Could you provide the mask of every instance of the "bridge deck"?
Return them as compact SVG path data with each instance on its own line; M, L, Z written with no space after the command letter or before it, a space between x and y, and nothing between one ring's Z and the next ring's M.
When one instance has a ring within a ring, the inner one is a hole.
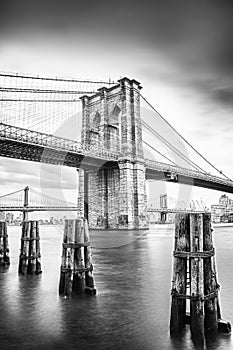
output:
M107 162L112 166L116 166L121 154L103 149L97 148L84 149L80 143L70 140L38 132L0 123L0 156L53 164L61 164L67 166L78 168L82 165L82 167L89 166L98 168ZM160 180L207 188L224 192L233 193L233 181L208 174L168 164L145 159L146 173L146 180Z
M202 187L215 190L231 193L233 193L233 181L212 175L207 173L203 173L193 170L184 168L177 166L150 160L146 160L146 178L149 180L159 180L171 182L184 184L194 186Z

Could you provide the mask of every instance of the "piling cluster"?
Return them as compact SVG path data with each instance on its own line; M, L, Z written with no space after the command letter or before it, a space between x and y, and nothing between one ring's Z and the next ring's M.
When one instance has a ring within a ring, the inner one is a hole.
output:
M9 252L8 239L7 229L6 222L4 221L0 221L0 266L6 266L10 264Z
M40 244L39 229L39 225L38 221L34 221L30 220L31 221L22 221L22 229L21 246L19 260L19 266L18 270L19 274L41 274L41 263Z
M201 213L197 214L188 214L176 215L175 232L175 245L173 255L173 273L172 288L171 292L172 296L170 327L171 335L180 335L186 324L189 323L193 340L199 345L203 345L205 341L205 337L210 337L214 335L219 331L227 333L231 331L231 326L229 322L225 322L221 319L221 315L219 301L219 286L217 279L215 260L215 253L213 245L211 223L211 215L207 213Z
M62 253L62 258L59 289L59 293L66 296L71 294L72 292L96 294L96 289L93 274L92 258L88 224L86 219L78 219L74 220L65 220L64 235Z

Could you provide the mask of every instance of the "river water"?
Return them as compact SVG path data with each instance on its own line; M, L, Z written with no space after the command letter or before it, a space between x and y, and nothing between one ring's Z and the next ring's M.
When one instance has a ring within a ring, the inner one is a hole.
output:
M0 349L29 349L108 349L177 350L195 349L190 337L189 325L186 330L181 340L171 340L169 332L170 302L171 276L174 226L158 225L147 231L133 232L95 231L91 232L91 237L93 252L94 273L97 290L97 296L80 295L66 298L58 296L59 272L60 268L63 227L59 226L40 226L42 262L43 273L38 276L18 276L17 272L21 230L21 227L8 227L11 264L9 268L1 268L0 273ZM218 275L218 280L221 286L220 299L223 318L233 323L233 281L232 277L233 259L233 227L215 228L214 235ZM207 349L233 349L233 342L230 335L219 334L217 339L207 345Z

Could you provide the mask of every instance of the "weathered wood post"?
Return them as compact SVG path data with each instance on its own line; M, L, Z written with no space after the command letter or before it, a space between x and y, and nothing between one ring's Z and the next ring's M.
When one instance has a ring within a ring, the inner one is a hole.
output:
M90 243L89 229L87 220L84 220L84 251L85 265L86 269L85 276L86 283L85 292L91 294L96 294L96 290L94 278L93 273L92 254Z
M204 344L204 285L203 256L203 218L202 214L190 214L190 251L189 255L190 273L190 325L192 337L195 343L201 346L205 345Z
M7 226L5 221L0 221L0 266L6 266L10 264L9 252L8 237L7 230Z
M193 340L196 345L203 347L205 342L205 337L214 336L220 331L226 333L231 332L231 326L229 322L221 320L221 317L218 294L219 286L217 282L214 254L215 254L213 245L211 223L211 213L191 213L193 214L176 215L175 236L175 243L173 267L172 296L170 327L171 335L179 335L185 325L185 320L189 323ZM186 301L190 299L190 315L187 314Z
M72 291L77 292L83 292L85 289L85 274L84 247L84 220L76 220L78 221L74 221L74 230L75 228L74 237L74 246L72 254L73 262L73 282Z
M189 251L190 247L189 238L189 216L186 214L183 215L176 215L175 226L175 236L173 268L173 273L172 288L171 292L172 296L171 310L170 325L170 330L172 335L179 335L184 328L186 323L186 298L185 298L187 286L187 281L186 277L187 273L187 257L180 259L180 253Z
M78 219L74 220L65 220L64 235L62 253L62 258L60 279L59 288L59 293L65 295L69 295L73 292L81 293L85 291L93 294L97 294L96 293L92 271L93 269L91 257L91 251L88 228L88 224L86 219Z
M41 266L40 257L41 259L40 250L39 224L38 221L34 221L30 220L31 221L22 221L22 229L21 246L19 260L19 265L18 274L38 274L42 273Z
M219 287L215 270L214 252L212 236L211 219L211 214L207 214L203 216L204 221L203 223L204 229L204 233L203 247L204 251L208 251L213 253L213 255L208 257L204 259L204 278L205 276L204 285L204 294L206 295L205 310L205 331L207 336L211 336L217 332L218 328L218 319L221 319L219 303L218 294L217 292Z

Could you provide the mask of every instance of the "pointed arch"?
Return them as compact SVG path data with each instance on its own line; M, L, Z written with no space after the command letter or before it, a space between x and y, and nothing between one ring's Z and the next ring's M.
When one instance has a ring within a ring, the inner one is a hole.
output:
M92 127L98 127L100 125L101 117L99 112L97 111L95 114L95 115L92 122Z
M119 115L121 111L121 110L117 104L116 104L113 109L110 117L112 121L116 122L117 124L119 121Z

